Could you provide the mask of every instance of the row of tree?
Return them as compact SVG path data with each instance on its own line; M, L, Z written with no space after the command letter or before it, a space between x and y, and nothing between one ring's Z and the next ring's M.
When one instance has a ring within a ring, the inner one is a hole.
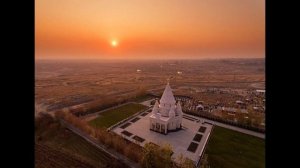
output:
M251 122L237 123L233 121L224 119L224 118L217 116L211 114L207 112L198 112L183 110L183 112L191 115L198 116L209 119L215 121L216 121L227 124L239 127L254 131L262 133L265 133L265 129L264 128L260 128L251 126Z
M135 91L131 93L125 94L127 95L113 96L108 96L104 97L99 100L95 100L88 103L83 104L83 105L76 108L73 108L69 109L71 113L72 113L77 116L83 116L85 115L94 113L108 108L112 107L131 101L133 101L139 97L142 97L147 95L147 91L142 88L140 88Z

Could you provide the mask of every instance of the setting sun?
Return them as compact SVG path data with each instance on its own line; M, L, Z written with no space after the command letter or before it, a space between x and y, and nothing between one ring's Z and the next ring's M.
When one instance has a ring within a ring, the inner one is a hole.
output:
M114 41L111 41L111 45L114 47L115 47L119 44L118 43L116 40L112 40Z

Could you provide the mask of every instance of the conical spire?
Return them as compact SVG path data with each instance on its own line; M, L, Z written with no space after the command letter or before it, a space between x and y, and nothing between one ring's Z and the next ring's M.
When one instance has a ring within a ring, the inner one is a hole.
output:
M169 82L166 86L166 87L160 100L160 103L163 104L175 104L176 102L174 96L172 92L172 89L170 87Z
M171 117L175 117L175 110L174 106L172 106L169 112L169 116Z
M159 104L157 100L156 100L155 104L152 110L152 113L157 117L158 116L157 113L158 115Z
M182 109L180 101L178 101L176 107L176 111L178 115L182 115Z
M154 105L153 110L157 110L159 108L159 104L157 100L156 100Z

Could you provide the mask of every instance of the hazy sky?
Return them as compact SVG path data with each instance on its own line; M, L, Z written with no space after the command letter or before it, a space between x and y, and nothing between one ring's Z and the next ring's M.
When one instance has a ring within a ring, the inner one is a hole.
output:
M265 57L265 1L263 0L35 0L35 46L36 58L167 58L197 58L228 57Z

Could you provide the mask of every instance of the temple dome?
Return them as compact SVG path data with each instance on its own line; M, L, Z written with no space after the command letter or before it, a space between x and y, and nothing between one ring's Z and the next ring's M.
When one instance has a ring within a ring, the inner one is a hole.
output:
M166 87L160 100L160 104L172 104L172 105L176 103L176 101L172 92L172 89L170 87L169 82Z

